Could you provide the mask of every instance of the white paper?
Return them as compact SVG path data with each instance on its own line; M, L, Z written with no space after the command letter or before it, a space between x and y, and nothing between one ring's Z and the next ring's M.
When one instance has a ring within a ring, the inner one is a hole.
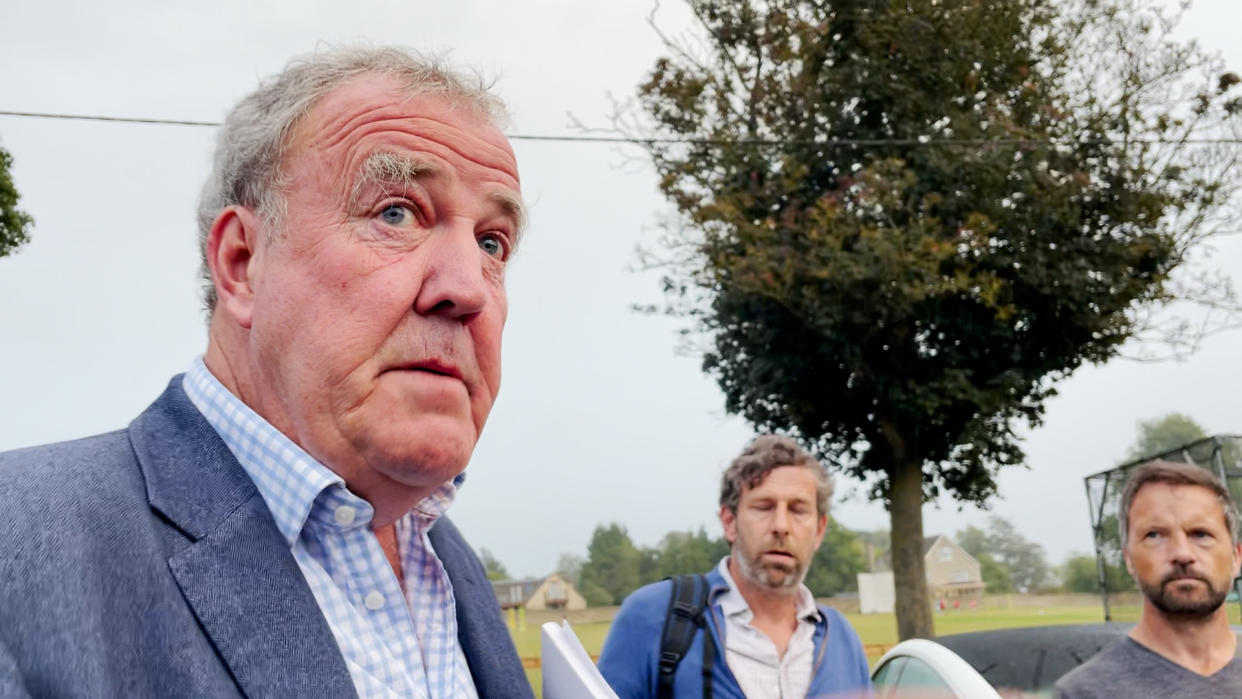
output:
M541 626L542 695L544 699L618 699L617 695L606 682L592 661L567 621L558 624L549 621Z

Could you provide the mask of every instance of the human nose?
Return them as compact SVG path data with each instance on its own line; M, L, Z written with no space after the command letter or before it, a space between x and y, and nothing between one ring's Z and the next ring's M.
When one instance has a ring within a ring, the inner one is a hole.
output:
M782 537L788 534L790 530L790 514L787 507L783 504L779 504L773 508L772 528L773 533Z
M1185 533L1178 533L1170 538L1170 544L1169 557L1172 562L1183 565L1189 565L1195 562L1196 558L1196 554L1190 538Z
M425 242L424 270L423 279L414 303L415 311L422 315L442 315L452 318L465 318L479 313L486 304L488 296L482 256L471 225L463 222L447 230L439 231Z

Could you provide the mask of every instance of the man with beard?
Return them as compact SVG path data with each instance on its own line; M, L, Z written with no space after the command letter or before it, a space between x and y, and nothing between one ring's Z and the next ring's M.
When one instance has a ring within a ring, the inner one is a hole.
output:
M817 604L802 581L826 530L832 483L824 467L788 437L765 435L754 439L723 473L719 516L732 553L698 581L706 591L706 601L691 630L694 635L679 662L671 660L663 641L667 614L676 613L674 582L667 580L640 588L627 598L615 618L598 664L601 672L622 699L665 696L688 697L802 697L867 695L870 687L867 663L856 633L837 611ZM668 679L662 684L661 668Z
M1130 633L1060 680L1056 687L1059 696L1069 699L1127 696L1193 697L1197 699L1242 696L1242 661L1236 657L1237 638L1231 629L1223 603L1242 562L1242 545L1238 544L1237 513L1230 493L1210 471L1191 465L1159 461L1144 465L1132 473L1123 490L1120 515L1121 543L1127 567L1145 596L1140 620Z

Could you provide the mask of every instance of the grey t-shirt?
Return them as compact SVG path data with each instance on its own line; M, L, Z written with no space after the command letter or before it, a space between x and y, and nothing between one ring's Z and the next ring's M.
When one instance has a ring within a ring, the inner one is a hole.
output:
M1124 697L1134 698L1149 697L1198 699L1233 698L1242 697L1242 659L1236 656L1224 667L1212 675L1205 677L1171 661L1127 636L1111 644L1085 663L1062 677L1055 685L1057 699L1088 699Z

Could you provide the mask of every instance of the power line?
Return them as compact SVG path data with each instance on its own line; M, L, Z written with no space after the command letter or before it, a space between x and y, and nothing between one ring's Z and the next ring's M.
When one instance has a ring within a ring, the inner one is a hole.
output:
M220 126L221 122L161 119L151 118L117 117L94 115L80 115L14 111L0 110L0 115L50 119L81 120L126 123L216 127Z
M706 139L684 138L641 138L621 136L506 134L509 140L542 142L662 144L725 145L759 145L763 146L804 145L831 147L855 146L949 146L1003 145L1016 146L1043 145L1111 145L1121 143L1119 139L1086 139L1078 141L1064 142L1050 140L997 138L988 139L921 138L863 139L831 139L808 141L799 141L772 139ZM92 121L119 123L211 127L222 126L221 122L207 121L33 112L0 110L0 116ZM1242 138L1162 139L1132 139L1126 142L1133 145L1242 145Z

